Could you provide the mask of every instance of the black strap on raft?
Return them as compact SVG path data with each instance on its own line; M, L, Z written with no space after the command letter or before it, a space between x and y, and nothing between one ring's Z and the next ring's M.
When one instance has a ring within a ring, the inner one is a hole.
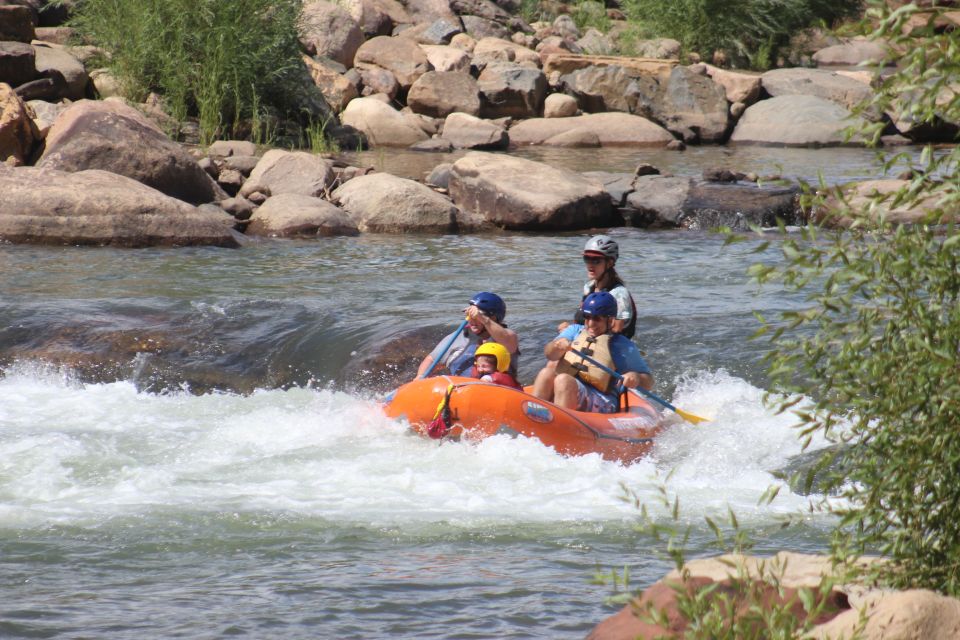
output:
M451 420L451 416L450 399L455 386L451 384L448 386L444 397L438 405L434 418L428 426L427 432L430 438L437 439L441 439L449 433L452 427Z

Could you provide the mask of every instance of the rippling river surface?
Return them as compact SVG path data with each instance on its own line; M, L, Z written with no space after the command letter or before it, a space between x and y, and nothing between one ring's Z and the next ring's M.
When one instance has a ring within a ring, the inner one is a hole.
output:
M636 587L660 578L670 567L650 538L636 532L637 508L623 499L625 487L651 506L655 519L669 520L656 505L660 486L679 496L684 519L692 524L691 555L712 553L703 516L724 516L729 505L761 542L759 550L824 550L830 521L815 514L799 527L776 533L781 517L801 511L808 500L785 489L771 504L757 506L776 469L800 451L790 418L764 408L763 343L748 340L756 328L753 310L770 315L802 303L776 290L757 291L743 273L757 257L756 240L728 247L711 233L612 230L621 245L620 272L636 296L639 310L637 340L658 376L657 391L685 410L714 418L704 425L672 424L649 458L627 468L595 457L565 458L531 440L495 437L478 444L425 441L383 416L377 405L389 382L362 364L382 348L427 330L431 340L457 324L465 302L476 290L495 290L508 301L508 323L521 335L521 378L529 382L542 362L542 347L576 304L585 274L578 255L588 233L461 236L365 236L311 241L260 241L238 250L204 248L148 250L0 246L0 347L7 355L0 381L0 637L114 638L331 637L578 638L616 608L603 604L610 588L590 583L595 570L629 566ZM45 364L39 355L78 335L131 335L149 345L107 375L80 374L68 367ZM152 338L169 341L165 348L148 348Z

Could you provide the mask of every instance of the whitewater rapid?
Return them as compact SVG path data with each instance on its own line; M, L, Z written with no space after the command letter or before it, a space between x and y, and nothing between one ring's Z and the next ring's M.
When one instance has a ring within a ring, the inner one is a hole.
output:
M789 415L776 415L762 404L763 391L720 370L681 381L672 400L678 406L712 420L697 426L673 419L650 457L627 467L596 456L565 457L531 439L499 436L477 443L431 441L411 434L404 424L385 418L376 400L324 388L261 390L249 395L140 392L130 381L101 384L79 383L65 370L26 364L6 368L0 378L0 527L94 526L110 520L154 516L159 512L192 513L285 514L349 526L372 527L415 526L469 529L512 524L621 521L637 517L636 507L623 499L625 487L657 511L659 486L678 498L689 516L725 514L729 506L743 519L762 522L803 509L809 500L784 488L769 506L757 502L770 485L782 484L769 473L802 451Z

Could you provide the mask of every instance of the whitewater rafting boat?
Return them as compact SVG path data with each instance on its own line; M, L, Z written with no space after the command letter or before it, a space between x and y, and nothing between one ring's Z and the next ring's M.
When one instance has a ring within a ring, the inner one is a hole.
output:
M498 434L519 435L535 438L565 455L584 455L597 452L605 459L627 463L635 461L647 454L653 445L653 440L663 427L662 415L650 404L640 398L630 397L628 406L618 413L606 414L568 410L529 394L531 387L521 390L464 377L438 376L413 381L398 388L383 408L389 417L407 421L416 433L435 438L478 440Z

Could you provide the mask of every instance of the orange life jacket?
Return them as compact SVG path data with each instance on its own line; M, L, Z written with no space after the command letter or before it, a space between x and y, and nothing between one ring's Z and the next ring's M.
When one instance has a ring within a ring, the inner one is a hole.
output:
M572 375L604 393L608 393L612 390L614 379L610 374L576 354L571 350L564 354L563 358L558 363L556 372ZM572 348L585 354L598 361L609 368L615 371L615 366L609 345L612 334L606 334L596 338L591 337L585 328L572 343Z

